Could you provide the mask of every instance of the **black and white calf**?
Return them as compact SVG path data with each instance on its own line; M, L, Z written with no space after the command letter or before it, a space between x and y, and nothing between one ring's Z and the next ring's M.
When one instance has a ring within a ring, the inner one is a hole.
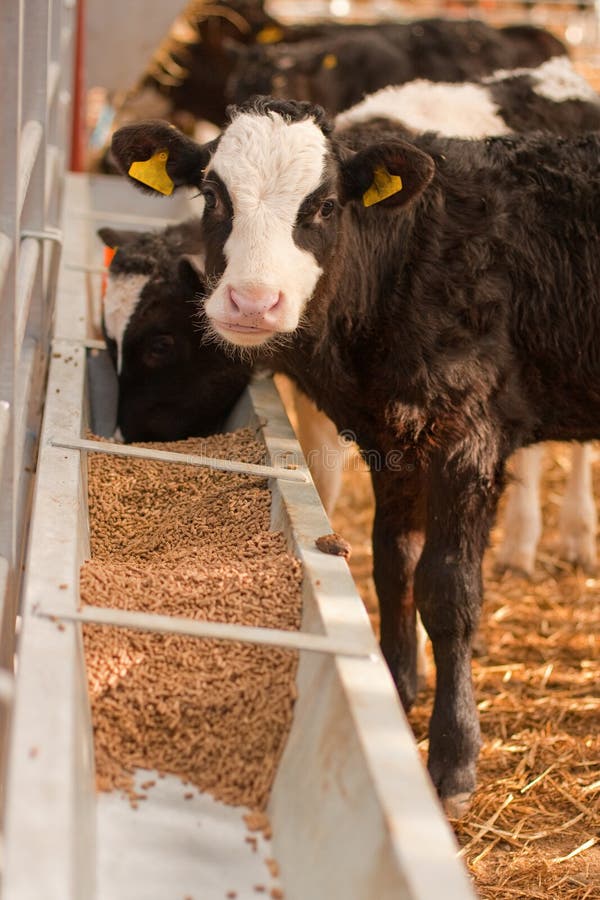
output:
M516 132L546 131L564 135L600 129L600 96L583 77L579 75L568 58L564 56L553 58L536 67L497 72L473 82L451 83L420 79L401 85L387 87L372 94L351 108L340 113L335 120L336 132L349 126L379 118L387 119L404 125L413 132L435 131L448 136L479 138Z
M205 291L197 275L190 281L190 268L183 260L188 256L202 256L199 220L191 220L158 233L100 229L99 235L106 244L117 251L110 265L103 303L103 326L108 348L116 368L119 385L117 423L125 442L177 440L190 436L204 436L218 431L251 376L249 364L232 359L220 349L206 344L196 316L194 295Z
M124 169L160 151L168 152L167 171L175 185L200 185L206 203L203 218L207 274L215 288L205 297L204 310L219 344L255 354L286 373L344 430L353 430L362 449L378 456L381 465L372 467L376 506L373 540L375 578L381 609L381 644L406 708L415 696L415 602L431 639L437 671L436 695L430 726L429 770L449 812L461 812L474 788L480 736L470 671L471 639L478 620L482 592L481 562L503 483L506 459L518 447L548 439L589 440L600 436L600 135L587 134L571 139L543 135L495 137L479 141L446 139L430 133L406 141L404 128L380 122L360 124L334 136L320 109L304 104L262 100L236 111L219 141L203 148L158 123L124 130L115 137L114 151Z
M477 137L540 129L566 135L600 128L600 97L576 71L566 57L555 57L537 68L495 73L477 83L449 84L419 80L379 91L336 118L336 130L381 117L395 121L414 132L433 130L449 136ZM543 454L540 446L518 450L510 464L515 479L510 485L504 521L504 537L497 556L498 566L532 575L542 528L540 483ZM597 515L593 492L591 467L593 451L591 445L574 444L571 451L571 466L559 519L559 555L589 572L595 572L597 561L596 541Z

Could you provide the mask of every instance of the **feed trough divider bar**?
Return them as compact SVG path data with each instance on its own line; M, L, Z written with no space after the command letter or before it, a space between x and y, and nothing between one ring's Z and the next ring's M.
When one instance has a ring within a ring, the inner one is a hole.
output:
M70 337L55 337L52 342L53 349L61 344L65 343L94 350L106 350L106 343L103 339L87 338L82 339Z
M310 479L305 471L272 466L244 463L240 461L213 458L190 454L177 453L114 443L72 438L52 438L50 442L52 447L103 453L107 454L140 459L146 459L178 464L185 464L215 469L221 471L305 483L309 483Z
M35 612L38 616L55 620L133 629L154 632L177 634L191 637L235 641L272 646L287 649L370 659L372 654L365 650L364 642L360 644L333 638L324 635L270 628L197 620L187 617L167 615L93 606L89 605L76 612L40 608Z

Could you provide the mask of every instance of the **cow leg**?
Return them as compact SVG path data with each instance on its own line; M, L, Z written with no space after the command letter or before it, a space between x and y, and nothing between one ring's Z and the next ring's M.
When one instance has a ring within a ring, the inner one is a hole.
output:
M482 597L482 560L497 503L501 479L501 469L494 460L484 459L486 472L473 467L474 453L434 462L428 476L427 521L425 544L415 572L415 600L424 625L431 639L436 667L436 686L434 706L430 723L429 772L450 816L456 817L466 812L470 796L476 786L476 763L480 745L480 733L471 675L471 642L477 627Z
M408 711L414 703L417 690L417 659L416 614L413 591L414 571L423 546L423 528L424 498L419 477L402 480L386 472L371 472L376 504L373 531L373 574L380 607L380 638L381 648L397 686L403 706Z
M419 690L426 689L429 670L429 663L426 651L428 636L423 624L420 616L417 610L416 623L416 634L417 646L416 655L417 685Z
M332 515L340 493L345 460L348 452L348 447L342 440L335 425L323 412L319 411L312 401L298 388L294 386L294 403L297 416L297 425L298 437L311 472L316 487L328 516Z
M514 455L512 461L512 470L515 480L509 487L504 519L504 536L497 554L497 566L502 571L508 569L531 577L534 571L537 548L541 536L542 526L540 487L541 463L544 450L542 443L518 450Z
M559 524L560 537L559 544L559 553L565 559L580 566L587 572L591 574L595 573L597 560L596 545L597 515L593 491L591 466L593 453L592 444L574 444L572 448L571 468L560 513Z

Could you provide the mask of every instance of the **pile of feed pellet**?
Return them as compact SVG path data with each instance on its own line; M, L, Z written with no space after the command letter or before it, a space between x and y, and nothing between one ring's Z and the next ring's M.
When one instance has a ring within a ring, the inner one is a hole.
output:
M290 725L295 694L296 652L237 642L207 640L105 626L85 625L84 640L94 731L97 783L99 790L121 789L135 805L146 796L133 788L136 767L171 774L226 803L264 809ZM184 465L90 453L88 463L91 557L81 568L80 588L83 604L290 630L300 628L300 563L287 553L283 535L270 531L270 494L264 479ZM231 434L150 446L173 451L264 463L264 447L247 428Z

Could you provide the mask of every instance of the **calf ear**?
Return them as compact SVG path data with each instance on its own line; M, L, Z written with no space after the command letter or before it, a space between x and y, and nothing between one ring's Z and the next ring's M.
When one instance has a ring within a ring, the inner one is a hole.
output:
M97 234L106 246L112 249L116 249L122 247L140 237L140 231L114 229L109 227L98 228Z
M431 181L435 170L433 159L413 145L403 141L395 141L372 145L356 153L352 157L341 164L341 201L358 200L366 206L377 204L382 207L400 207L422 193Z
M177 188L185 185L198 187L202 183L203 172L215 147L214 142L201 146L161 119L148 121L125 126L117 130L113 136L111 147L112 154L120 170L129 176L136 186L151 193L170 194Z

